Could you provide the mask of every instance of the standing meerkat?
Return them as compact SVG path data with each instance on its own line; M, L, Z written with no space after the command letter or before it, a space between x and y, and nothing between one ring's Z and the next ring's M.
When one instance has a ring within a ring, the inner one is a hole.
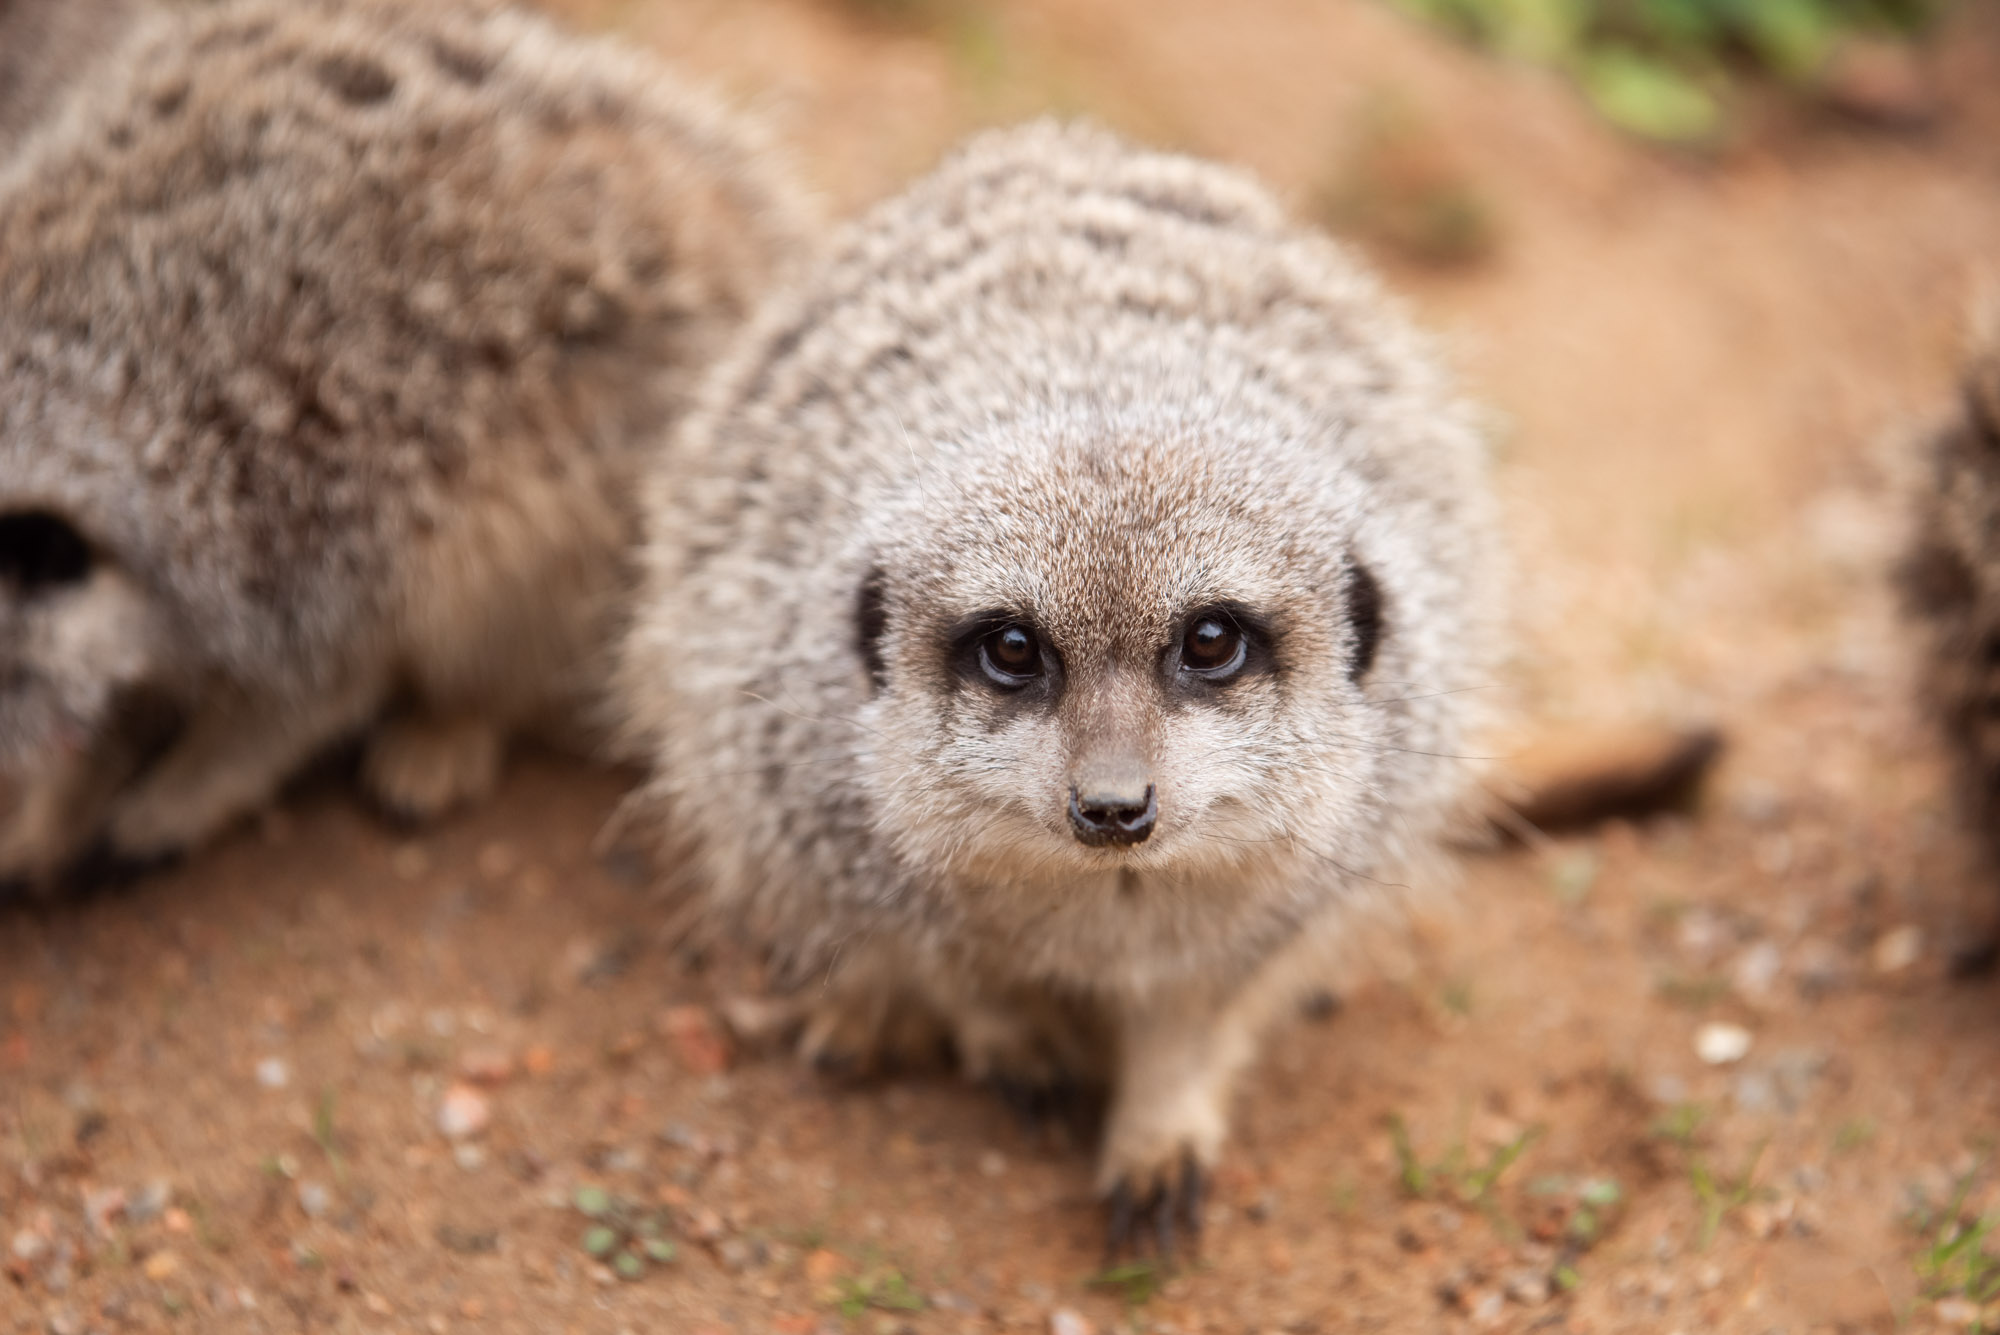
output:
M575 736L601 682L636 536L640 456L686 404L694 378L803 240L801 207L755 137L649 60L494 4L252 0L150 19L93 78L93 91L0 172L0 766L21 791L0 817L0 878L46 884L77 864L145 862L187 848L262 801L303 761L337 739L365 731L363 779L393 813L429 818L490 787L508 734L532 727Z
M1960 806L1968 827L1978 835L1989 869L2000 873L2000 310L1992 312L1987 335L1967 361L1962 380L1962 407L1956 416L1931 434L1926 469L1915 497L1911 542L1900 571L1905 607L1921 629L1919 679L1926 706L1940 726L1952 756Z
M1125 146L1104 132L1042 124L978 138L930 177L849 228L811 278L769 304L718 369L651 477L644 580L618 683L636 735L652 748L656 777L631 814L660 803L663 837L688 836L708 907L769 943L807 990L806 1053L865 1062L941 1034L971 1074L1008 1082L1095 1081L1109 1088L1098 1185L1110 1204L1115 1247L1141 1222L1163 1234L1197 1223L1203 1182L1225 1139L1232 1085L1272 1012L1296 995L1294 966L1344 936L1353 911L1424 864L1460 803L1478 689L1489 684L1495 530L1482 440L1419 337L1351 258L1324 238L1290 225L1267 193L1233 170Z

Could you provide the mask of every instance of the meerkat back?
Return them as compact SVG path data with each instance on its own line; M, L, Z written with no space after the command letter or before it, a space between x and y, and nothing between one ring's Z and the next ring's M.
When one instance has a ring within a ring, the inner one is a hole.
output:
M138 11L141 0L0 0L0 163L5 160L29 132L54 115L93 64L117 44Z
M912 1017L929 1015L971 1073L1018 1084L1105 1082L1111 1097L1098 1178L1118 1234L1144 1209L1157 1230L1198 1221L1202 1183L1224 1140L1231 1087L1296 960L1424 865L1461 801L1492 657L1495 530L1480 437L1417 334L1358 266L1327 239L1290 225L1263 189L1224 167L1132 148L1089 130L1040 125L979 138L931 176L850 228L813 275L772 302L716 374L652 477L646 574L619 683L635 731L652 746L663 828L692 837L707 904L758 934L802 978L807 1055L864 1062L926 1037Z
M543 726L574 732L591 709L637 522L631 494L642 450L684 409L695 377L804 239L803 210L756 135L648 59L496 4L249 0L151 17L93 79L91 94L29 143L0 188L0 704L0 766L22 776L23 798L0 821L0 876L46 882L77 863L140 863L188 848L267 797L300 762L339 737L366 731L364 779L399 816L431 817L487 789L509 733Z

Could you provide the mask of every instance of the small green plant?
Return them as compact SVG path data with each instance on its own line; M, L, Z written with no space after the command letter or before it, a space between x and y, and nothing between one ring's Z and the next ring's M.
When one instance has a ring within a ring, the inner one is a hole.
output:
M1926 1298L1959 1297L1980 1308L2000 1299L2000 1259L1988 1253L1985 1246L1997 1227L1993 1216L1968 1217L1965 1207L1979 1170L1975 1167L1958 1181L1949 1204L1935 1215L1918 1221L1921 1230L1930 1236L1929 1246L1915 1258L1915 1268ZM1978 1335L1991 1329L1981 1318L1969 1330Z
M572 1202L576 1211L590 1221L579 1241L580 1250L609 1268L622 1279L632 1282L643 1277L650 1266L664 1266L676 1260L676 1246L666 1237L667 1219L663 1212L642 1210L636 1203L614 1196L602 1187L586 1185L578 1189Z
M338 1148L335 1128L336 1096L332 1088L323 1091L315 1111L313 1126L313 1138L332 1169L336 1183L343 1187L347 1185L346 1163Z
M885 1267L872 1270L860 1276L841 1280L838 1286L834 1304L844 1318L853 1319L870 1310L913 1312L923 1310L926 1304L922 1295L913 1290L900 1270Z
M1842 1122L1835 1130L1832 1148L1836 1154L1845 1154L1861 1148L1873 1140L1876 1130L1875 1121L1866 1117L1857 1117Z
M1645 138L1681 144L1711 143L1722 135L1741 83L1760 78L1801 86L1820 76L1840 41L1855 34L1907 37L1926 28L1942 9L1944 0L1391 0L1397 7L1502 56L1557 67L1569 75L1601 116L1619 128Z
M1507 1142L1490 1150L1483 1163L1474 1163L1461 1129L1441 1158L1427 1165L1417 1152L1401 1115L1390 1115L1389 1129L1398 1165L1398 1180L1405 1193L1415 1199L1446 1197L1482 1212L1499 1232L1514 1232L1514 1225L1501 1214L1493 1192L1500 1179L1546 1130L1538 1125L1527 1127Z
M1758 1192L1754 1182L1755 1172L1767 1143L1761 1140L1753 1149L1743 1169L1736 1174L1718 1174L1701 1155L1691 1157L1688 1168L1689 1177L1702 1215L1697 1249L1705 1251L1712 1245L1726 1216L1755 1199Z
M1138 1307L1149 1301L1158 1291L1166 1276L1163 1268L1158 1262L1142 1259L1110 1267L1091 1277L1086 1282L1089 1287L1118 1294L1128 1309Z
M1693 1147L1709 1114L1707 1107L1699 1103L1685 1101L1676 1104L1655 1118L1649 1129L1654 1138L1672 1143L1684 1149Z

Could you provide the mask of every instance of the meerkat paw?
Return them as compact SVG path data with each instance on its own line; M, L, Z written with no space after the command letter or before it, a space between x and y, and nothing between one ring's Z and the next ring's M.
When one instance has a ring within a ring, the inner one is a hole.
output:
M419 823L435 820L451 811L486 799L497 787L504 745L502 729L482 718L407 714L385 720L368 737L361 778L374 800L395 819Z
M1116 1171L1105 1197L1107 1207L1105 1261L1107 1267L1150 1250L1162 1264L1173 1264L1184 1244L1189 1253L1198 1250L1202 1226L1202 1213L1212 1171L1190 1144L1163 1161L1142 1164L1136 1163Z
M0 901L48 891L55 871L64 859L67 843L52 785L42 784L22 787L0 806Z

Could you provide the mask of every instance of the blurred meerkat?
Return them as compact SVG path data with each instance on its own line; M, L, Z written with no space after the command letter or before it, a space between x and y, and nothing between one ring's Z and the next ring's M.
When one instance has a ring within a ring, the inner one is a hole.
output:
M56 109L80 83L86 70L125 34L143 0L0 0L0 160L12 152L30 131L54 115Z
M1927 464L1915 500L1910 545L1899 572L1905 606L1922 631L1919 677L1926 705L1941 728L1952 756L1960 806L1993 869L2000 872L2000 307L1996 310L1964 368L1960 410L1930 436Z
M1422 871L1459 806L1492 649L1494 526L1482 440L1417 334L1342 249L1289 223L1261 187L1223 167L1128 147L1102 132L1042 124L979 138L931 176L851 227L811 278L772 301L716 373L651 476L644 577L619 688L657 776L627 815L691 839L703 907L769 941L805 988L807 1055L865 1062L945 1036L970 1073L1010 1083L1101 1082L1110 1098L1097 1184L1110 1203L1114 1243L1197 1223L1203 1182L1225 1139L1232 1085L1271 1013L1296 999L1301 967L1349 937L1358 910Z
M45 884L76 863L147 861L187 848L261 802L306 758L365 729L364 782L391 812L425 819L489 789L509 733L537 727L580 738L604 667L638 524L632 492L646 444L685 406L693 379L803 238L801 207L755 136L647 59L496 5L253 0L149 19L96 75L90 93L0 175L0 765L22 791L0 819L0 878Z

